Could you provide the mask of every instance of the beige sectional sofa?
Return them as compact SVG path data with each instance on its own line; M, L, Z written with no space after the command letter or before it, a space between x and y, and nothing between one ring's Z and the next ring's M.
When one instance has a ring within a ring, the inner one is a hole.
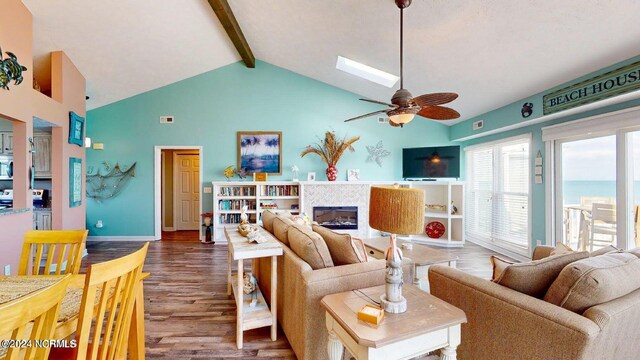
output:
M328 336L325 324L325 312L319 302L325 295L384 284L385 260L371 260L359 263L321 268L315 270L288 246L289 242L285 238L288 234L280 228L275 232L273 226L263 212L263 225L265 229L278 237L284 248L284 255L278 258L277 267L278 295L278 321L299 360L322 360L328 358L326 348ZM257 266L257 276L260 288L265 293L265 297L269 300L271 292L270 276L271 266L270 259L259 259ZM411 264L407 261L403 267L405 271L405 283L410 283L413 276Z
M578 359L619 360L640 358L640 270L640 259L636 259L629 253L618 253L592 257L586 256L563 267L540 298L526 294L527 289L540 290L527 284L518 291L506 286L470 275L456 269L444 266L432 266L428 274L432 294L464 310L467 316L468 323L462 325L462 342L458 349L458 358L478 360L487 359ZM549 255L549 249L543 249L535 253L538 262L557 261L543 256ZM547 265L546 273L555 273ZM536 282L533 277L522 282ZM640 252L636 251L635 255L640 257Z

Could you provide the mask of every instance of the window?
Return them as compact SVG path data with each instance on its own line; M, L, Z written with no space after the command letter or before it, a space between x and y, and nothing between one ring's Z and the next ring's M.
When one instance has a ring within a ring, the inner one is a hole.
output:
M495 142L473 146L466 148L467 180L467 202L466 237L472 241L483 243L489 243L523 255L529 255L530 237L529 225L530 199L530 156L530 135L526 135Z

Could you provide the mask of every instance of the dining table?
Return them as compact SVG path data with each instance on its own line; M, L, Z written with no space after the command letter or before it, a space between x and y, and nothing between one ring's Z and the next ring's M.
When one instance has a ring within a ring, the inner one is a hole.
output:
M85 274L77 274L72 276L60 309L56 328L53 338L57 340L62 340L73 334L76 330L85 282ZM61 279L64 275L10 275L8 276L0 276L0 304L16 299L53 284ZM151 273L143 273L135 297L127 349L130 359L137 360L144 360L145 356L144 315L144 297L142 281L148 277Z

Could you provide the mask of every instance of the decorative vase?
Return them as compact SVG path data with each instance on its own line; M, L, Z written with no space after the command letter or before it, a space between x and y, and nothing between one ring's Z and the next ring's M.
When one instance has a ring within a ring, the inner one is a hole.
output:
M330 165L326 170L326 174L328 181L336 181L337 177L338 171L337 167L334 165Z

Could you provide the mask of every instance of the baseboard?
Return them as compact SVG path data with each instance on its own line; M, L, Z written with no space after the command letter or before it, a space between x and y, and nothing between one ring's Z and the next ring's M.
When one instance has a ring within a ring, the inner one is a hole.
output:
M130 242L137 241L157 241L153 236L89 236L86 241L102 241L121 242L126 241Z
M477 245L493 251L498 253L509 257L522 262L527 262L531 261L531 258L516 253L494 245L486 242L476 240L472 240L467 237L466 241L473 243Z
M163 226L162 231L169 232L175 232L176 230L176 228L174 227L164 227Z

